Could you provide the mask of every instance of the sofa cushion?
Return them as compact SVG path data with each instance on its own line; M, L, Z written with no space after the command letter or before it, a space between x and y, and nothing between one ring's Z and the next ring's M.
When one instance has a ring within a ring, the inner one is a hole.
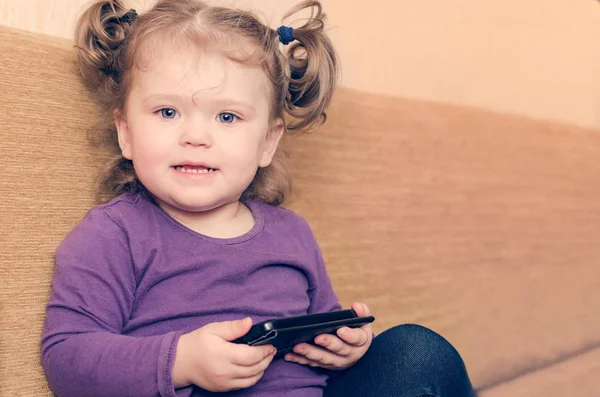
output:
M494 387L479 392L477 397L522 397L579 396L597 396L599 391L598 380L598 374L600 374L600 345L599 347L564 359L548 366L533 370L521 376L499 384Z

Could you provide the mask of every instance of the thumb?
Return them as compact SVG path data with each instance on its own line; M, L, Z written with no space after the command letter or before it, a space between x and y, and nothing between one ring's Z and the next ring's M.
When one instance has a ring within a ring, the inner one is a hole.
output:
M352 307L355 311L359 317L363 317L371 315L370 311L366 304L357 302L355 302L352 306Z
M220 337L227 341L232 341L236 339L245 335L250 329L252 325L252 320L250 317L246 317L246 318L238 320L213 323L211 328L211 332L215 335Z

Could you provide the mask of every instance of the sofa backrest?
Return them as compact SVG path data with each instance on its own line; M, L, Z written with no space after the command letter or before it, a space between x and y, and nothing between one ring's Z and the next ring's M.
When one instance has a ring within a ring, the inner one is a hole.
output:
M377 319L375 325L377 332L398 323L415 322L432 328L450 340L462 354L476 386L485 387L600 342L600 320L596 313L600 295L600 134L596 131L477 110L373 95L340 89L333 100L328 123L316 133L291 139L291 155L296 190L289 206L308 219L320 243L335 287L344 306L360 300L369 304ZM0 311L0 395L39 396L49 394L39 362L39 341L53 267L53 255L56 245L93 204L92 184L99 158L88 145L85 136L99 112L77 79L71 42L0 27L0 220Z

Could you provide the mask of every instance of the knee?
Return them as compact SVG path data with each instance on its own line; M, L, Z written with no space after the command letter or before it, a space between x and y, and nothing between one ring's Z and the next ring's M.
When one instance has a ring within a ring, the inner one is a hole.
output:
M405 324L388 329L375 338L373 345L379 354L383 354L405 368L411 368L417 371L442 371L447 374L451 372L457 375L466 373L464 362L455 348L444 338L430 329L414 324Z

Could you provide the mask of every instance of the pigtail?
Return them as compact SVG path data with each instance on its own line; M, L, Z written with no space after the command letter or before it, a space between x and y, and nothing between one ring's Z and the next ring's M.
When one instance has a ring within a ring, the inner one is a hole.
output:
M305 24L298 28L293 29L292 36L295 41L291 44L287 56L289 67L289 84L287 96L284 103L286 112L295 119L286 126L289 131L308 129L317 124L322 124L327 120L325 111L332 97L338 77L338 61L336 53L330 39L324 31L324 23L327 17L322 11L322 7L319 1L308 0L299 4L288 12L284 17L285 20L298 12L311 7L311 16Z
M100 149L106 155L104 167L100 168L97 180L96 201L101 203L109 201L117 195L127 191L145 191L135 173L132 162L121 156L113 115L114 110L123 110L126 89L123 83L124 72L130 65L126 64L127 39L137 15L134 10L127 10L120 0L104 0L95 2L88 7L78 20L75 33L75 46L78 51L78 64L82 80L102 108L102 114L95 127L90 130L88 138L93 147Z
M88 89L94 93L100 102L108 106L113 105L115 97L119 96L119 87L122 72L125 67L123 63L123 52L125 51L127 34L136 16L135 11L128 11L120 0L97 1L89 7L79 19L77 23L75 35L76 48L78 49L78 63L82 78Z

